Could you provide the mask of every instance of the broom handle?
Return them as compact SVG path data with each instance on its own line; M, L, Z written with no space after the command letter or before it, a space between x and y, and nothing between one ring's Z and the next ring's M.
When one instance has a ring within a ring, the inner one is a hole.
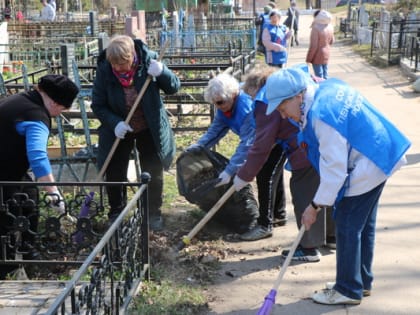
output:
M130 121L133 115L145 93L145 92L149 85L153 77L149 74L139 93L134 103L125 120L125 122L127 125ZM97 181L101 181L113 155L115 153L116 149L118 146L121 139L117 137L116 138L100 171L97 177ZM169 39L168 41L166 41L164 46L161 51L157 60L160 61L162 58L169 43Z
M292 245L290 249L286 259L283 264L280 272L273 286L273 289L277 291L278 287L279 287L287 268L289 265L291 261L296 249L302 238L305 231L305 226L302 224L297 236ZM321 211L324 208L320 208L317 212Z
M287 52L287 57L285 65L285 67L287 67L287 63L289 58L290 50L294 35L294 27L295 15L295 11L293 10L292 20L290 29L291 33L291 34L288 45Z
M273 286L273 289L277 291L278 287L279 287L282 280L286 271L286 270L290 263L297 247L299 243L302 238L305 231L305 227L306 226L302 225L297 236L292 245L290 249L286 259L281 268L281 270Z

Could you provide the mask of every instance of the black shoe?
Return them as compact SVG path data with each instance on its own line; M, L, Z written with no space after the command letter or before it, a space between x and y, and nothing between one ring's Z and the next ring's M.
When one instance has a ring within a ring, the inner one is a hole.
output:
M299 46L299 41L298 40L294 41L296 42L296 46Z
M159 231L163 230L164 225L163 223L163 219L161 215L153 216L152 214L149 219L149 226L151 230L156 232Z
M283 226L285 225L287 221L286 210L283 210L283 211L276 213L274 213L273 224L273 226Z
M282 226L286 225L287 221L287 218L274 218L273 221L273 226Z
M320 261L320 257L321 257L320 253L317 248L304 248L299 245L296 249L293 256L292 257L292 261L316 262ZM282 258L286 259L289 253L289 250L283 250L281 254Z
M336 249L336 237L334 236L327 236L326 239L326 244L325 246L331 249Z

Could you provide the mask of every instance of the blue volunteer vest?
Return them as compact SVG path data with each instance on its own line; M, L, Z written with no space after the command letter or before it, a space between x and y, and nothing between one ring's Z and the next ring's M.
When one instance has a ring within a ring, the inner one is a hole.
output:
M308 146L308 158L319 173L319 143L314 133L312 123L313 119L319 119L329 125L336 130L348 141L352 148L360 152L373 162L376 166L389 176L394 167L411 145L410 141L366 99L357 91L338 79L330 79L320 83L311 108L308 113L306 126L299 136L299 142L305 141Z
M244 122L244 121L248 114L254 111L254 103L251 97L247 94L241 91L234 103L232 116L229 118L224 115L222 111L218 109L218 114L227 126L228 125L233 132L238 135L240 134L240 130ZM255 119L252 122L254 129L255 127Z
M274 42L279 44L285 47L287 46L286 30L286 26L283 25L277 26L270 24L267 27L267 28L270 34L271 42ZM287 51L285 50L277 52L273 51L269 51L272 55L272 63L276 65L278 64L282 64L286 63L287 59Z

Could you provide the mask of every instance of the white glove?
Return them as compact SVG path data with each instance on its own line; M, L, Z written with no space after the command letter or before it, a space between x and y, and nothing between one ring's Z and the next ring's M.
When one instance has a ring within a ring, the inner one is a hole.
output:
M196 143L195 143L191 145L186 148L185 151L186 152L193 150L199 147L200 147L200 145Z
M65 211L65 204L64 199L58 190L57 190L47 194L47 198L49 201L49 207L56 211L59 214L63 214Z
M248 184L250 183L248 182L243 180L239 177L237 175L234 177L233 184L234 186L236 191L240 191L243 188Z
M130 126L123 121L122 121L118 123L114 130L115 135L117 138L124 139L126 134L128 131L132 132L133 130Z
M217 187L228 184L230 182L231 176L226 172L224 171L220 173L218 178L221 180L213 187Z
M152 59L149 65L147 72L150 75L154 77L156 77L160 76L163 70L163 64L160 62L156 60Z

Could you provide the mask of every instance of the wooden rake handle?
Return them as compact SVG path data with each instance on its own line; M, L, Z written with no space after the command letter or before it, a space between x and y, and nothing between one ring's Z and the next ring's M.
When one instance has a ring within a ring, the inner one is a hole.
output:
M178 246L178 250L181 250L184 246L189 244L191 240L204 226L216 213L231 196L235 191L235 187L232 185L216 203L207 213L194 227L187 235L183 237L182 241Z
M145 92L153 78L152 76L148 75L148 76L139 93L134 103L125 120L126 125L127 123L128 125L133 115L145 93ZM98 182L101 181L108 166L112 157L114 154L118 146L121 139L117 137L116 138L100 171L98 174L97 179ZM157 60L160 61L164 55L167 47L170 41L166 41L164 46L161 51Z

